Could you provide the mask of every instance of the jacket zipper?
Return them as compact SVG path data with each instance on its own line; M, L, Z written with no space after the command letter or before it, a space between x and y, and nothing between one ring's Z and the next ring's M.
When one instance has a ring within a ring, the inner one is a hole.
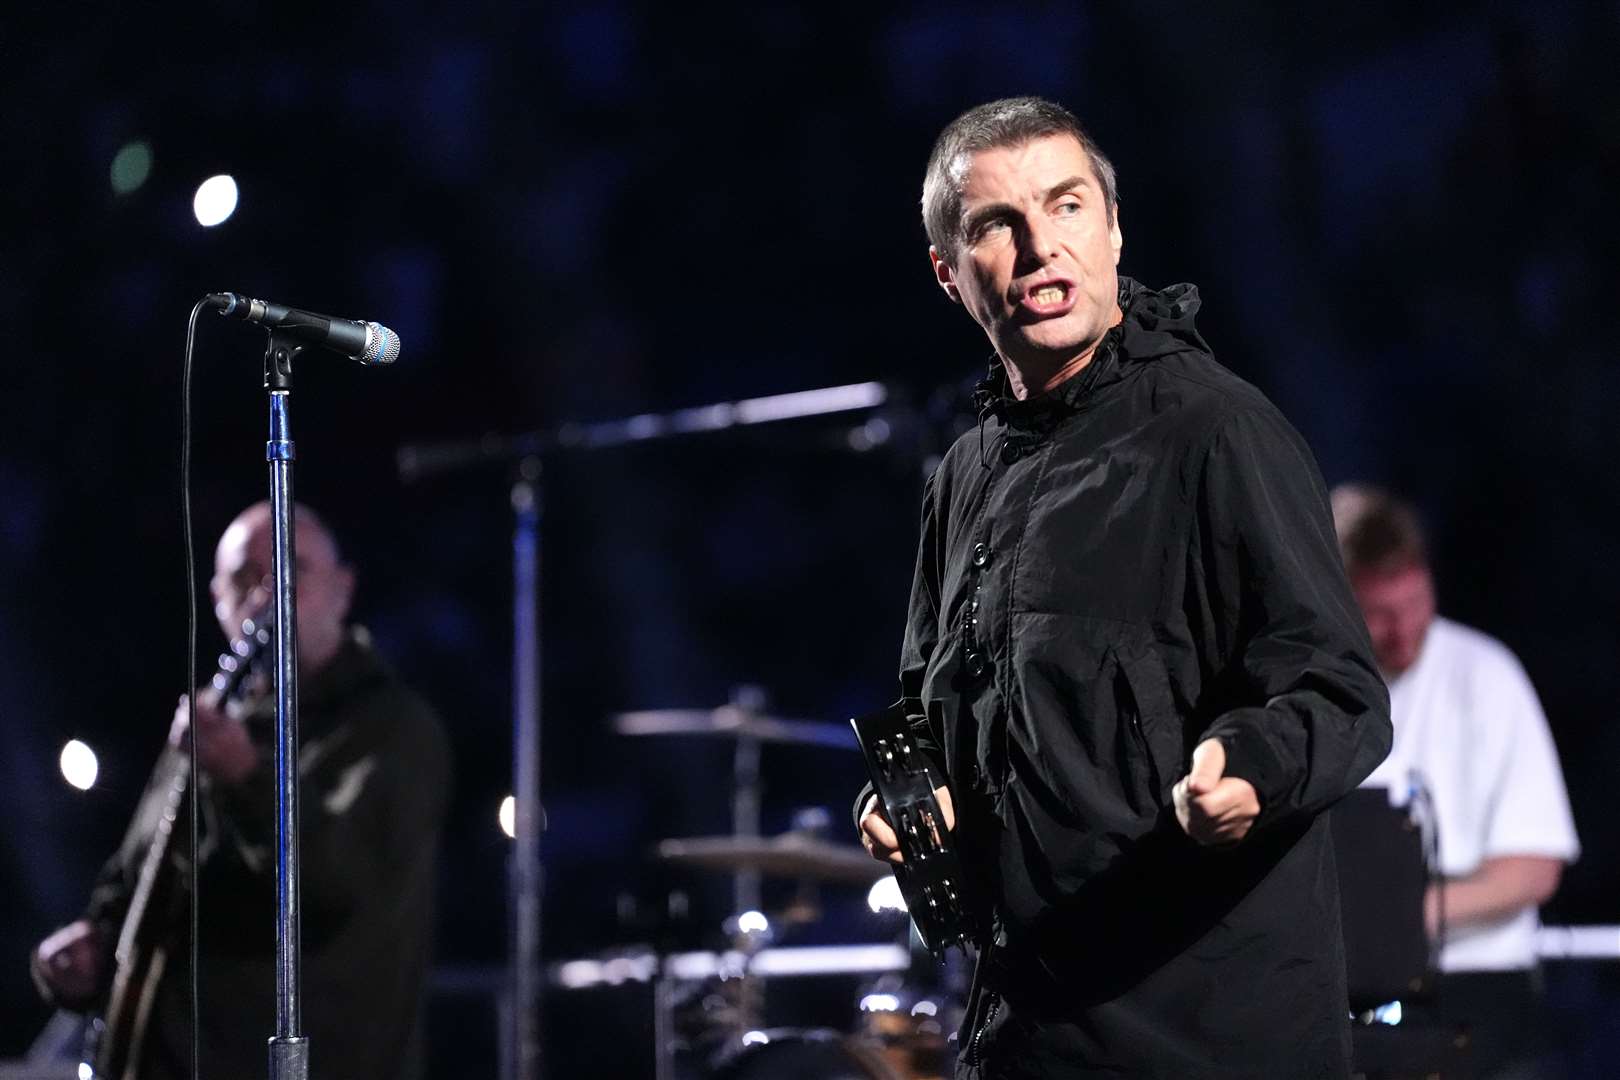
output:
M983 1016L973 1035L968 1052L968 1062L971 1067L978 1068L982 1063L982 1043L987 1029L993 1022L998 1012L1001 1000L994 990L985 989L988 1000Z

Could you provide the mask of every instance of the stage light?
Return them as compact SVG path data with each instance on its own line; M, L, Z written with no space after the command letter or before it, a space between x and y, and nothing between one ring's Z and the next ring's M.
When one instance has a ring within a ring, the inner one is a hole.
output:
M765 1032L757 1029L745 1032L741 1038L742 1045L746 1046L753 1045L765 1045L770 1043L770 1036Z
M906 912L907 909L897 881L892 875L879 879L869 890L867 901L870 910L875 913L889 911Z
M70 785L82 791L87 791L94 785L98 774L98 764L96 756L89 746L75 738L66 743L61 752L59 762L63 776Z
M767 917L762 913L756 910L749 910L741 913L737 918L737 929L739 933L764 933L770 929Z
M515 839L515 798L509 794L501 801L498 812L498 821L501 829L507 837Z
M153 159L150 145L143 141L134 141L123 146L113 158L110 169L110 182L115 193L120 196L131 194L142 186L150 176Z
M237 207L238 199L238 186L230 175L221 174L209 178L200 185L194 197L194 213L199 224L205 227L217 226L229 218Z

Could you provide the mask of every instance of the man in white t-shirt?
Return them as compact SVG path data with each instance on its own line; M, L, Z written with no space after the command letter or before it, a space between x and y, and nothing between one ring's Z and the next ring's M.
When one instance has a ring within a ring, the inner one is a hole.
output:
M1438 880L1426 893L1424 915L1429 934L1440 946L1439 1006L1446 1018L1471 1021L1480 1075L1540 1076L1531 1066L1539 1048L1536 938L1539 907L1555 893L1564 867L1580 853L1558 757L1539 699L1519 661L1504 644L1480 632L1438 616L1423 536L1412 509L1377 489L1344 484L1332 492L1333 514L1350 582L1366 619L1377 660L1391 690L1394 748L1363 785L1386 787L1397 805L1425 795L1435 831Z

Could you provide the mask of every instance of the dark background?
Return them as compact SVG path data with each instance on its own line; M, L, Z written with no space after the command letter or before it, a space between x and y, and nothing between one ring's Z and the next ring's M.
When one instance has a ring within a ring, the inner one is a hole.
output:
M312 353L300 363L294 406L299 495L330 519L362 575L359 614L452 726L458 779L442 892L440 959L458 970L499 961L505 946L504 853L494 809L510 787L508 476L497 467L405 485L394 466L398 447L874 379L918 407L981 370L986 342L931 281L916 207L923 163L937 129L968 105L1012 93L1044 93L1074 108L1120 171L1125 272L1155 286L1190 279L1206 298L1200 326L1226 364L1270 394L1314 446L1327 479L1379 481L1415 499L1431 526L1444 611L1500 637L1521 655L1545 700L1585 849L1548 913L1550 923L1619 922L1620 839L1605 794L1620 759L1620 670L1615 302L1620 256L1620 7L1612 3L1360 4L1334 11L1281 5L760 3L728 10L637 2L526 6L470 1L450 14L425 4L230 3L181 15L156 6L15 5L0 41L4 209L0 272L5 384L0 406L0 878L0 1055L20 1053L44 1019L23 972L31 943L73 915L123 824L186 680L178 469L181 349L190 304L224 288L393 325L406 344L396 369L375 371ZM608 717L617 709L720 704L737 684L759 684L780 713L834 721L890 696L930 425L901 409L888 447L861 455L842 448L852 419L548 459L545 492L546 953L578 956L654 935L619 900L654 909L672 884L695 891L694 917L669 940L710 944L725 885L672 880L644 858L656 838L723 830L728 778L724 745L614 737ZM198 556L204 575L218 530L264 487L260 332L208 317L199 334L194 393ZM838 830L861 769L851 754L768 750L768 827L783 828L794 806L828 804ZM1598 1070L1597 1029L1619 1011L1616 973L1600 965L1554 971L1572 1060ZM489 1055L487 1007L435 997L435 1060ZM192 191L217 171L238 178L241 207L214 230L192 219ZM83 795L62 782L55 756L70 736L101 754L102 782ZM113 155L137 138L153 148L151 179L122 197L108 183ZM884 936L835 902L830 938Z

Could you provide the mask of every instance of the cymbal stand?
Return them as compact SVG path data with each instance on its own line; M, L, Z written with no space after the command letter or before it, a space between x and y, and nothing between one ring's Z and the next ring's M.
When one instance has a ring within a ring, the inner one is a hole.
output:
M762 789L760 770L761 740L744 726L738 731L734 753L733 790L733 834L739 837L756 838L760 836ZM761 874L756 868L737 869L734 879L734 915L761 910ZM765 694L759 686L745 685L734 688L730 703L744 714L758 714L765 708Z
M541 869L537 836L544 823L539 803L540 702L538 594L539 508L539 463L546 453L603 449L876 408L888 401L888 389L878 382L867 382L713 404L659 415L647 414L588 424L566 424L552 430L437 444L402 446L397 454L398 469L405 481L497 463L518 463L524 478L512 492L518 522L515 549L514 703L515 845L509 876L512 982L510 1027L503 1042L502 1076L516 1080L540 1080L540 1058L538 1033ZM740 796L733 804L739 822L751 821L758 835L758 739L739 739L737 774L751 778L752 802ZM739 877L737 899L747 899L746 879ZM757 873L751 895L758 898ZM660 1045L658 1061L668 1056Z

